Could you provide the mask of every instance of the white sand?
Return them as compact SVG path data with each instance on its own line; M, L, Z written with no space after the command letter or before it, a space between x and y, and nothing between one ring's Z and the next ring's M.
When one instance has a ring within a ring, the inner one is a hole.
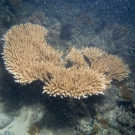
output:
M0 134L4 134L5 131L10 131L11 133L11 135L29 135L27 132L31 124L31 119L34 123L35 120L35 122L41 119L43 115L43 113L42 112L38 112L37 116L36 114L37 118L33 117L33 115L35 115L36 111L34 111L33 107L27 107L25 106L21 108L20 111L20 115L16 117L14 117L14 120L6 127L0 130ZM33 121L32 119L33 118Z

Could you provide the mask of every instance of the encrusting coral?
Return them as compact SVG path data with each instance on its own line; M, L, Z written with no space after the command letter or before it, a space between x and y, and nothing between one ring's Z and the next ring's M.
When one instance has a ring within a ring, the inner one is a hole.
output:
M9 72L13 74L16 81L22 84L30 83L36 80L40 80L46 84L43 88L43 93L45 92L52 96L69 97L81 99L79 98L85 98L89 95L93 95L104 94L104 91L109 87L107 87L110 83L112 79L121 80L128 76L129 72L130 72L127 65L121 59L116 56L108 54L100 49L96 48L86 48L81 50L77 50L77 49L73 47L67 56L66 55L64 59L61 52L61 54L56 50L52 47L48 45L44 39L47 33L47 31L44 27L29 23L18 25L13 27L4 35L3 40L5 40L4 48L2 53L6 68Z

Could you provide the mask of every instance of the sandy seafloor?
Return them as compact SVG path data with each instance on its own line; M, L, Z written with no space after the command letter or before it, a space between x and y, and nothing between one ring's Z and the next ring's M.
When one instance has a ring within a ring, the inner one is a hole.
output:
M14 25L30 22L44 26L48 31L48 35L46 39L48 43L57 49L62 50L68 50L72 45L79 49L83 47L97 47L111 54L121 57L125 63L129 66L131 73L128 78L120 83L116 81L112 81L112 87L102 95L88 97L87 99L78 100L66 98L62 99L58 97L51 97L46 94L42 94L42 88L43 84L40 82L35 82L29 85L23 86L14 82L13 76L6 71L2 58L0 58L0 135L75 135L135 135L135 14L135 2L130 0L116 0L112 1L98 0L81 0L69 2L70 1L54 1L44 0L40 1L36 0L24 0L17 3L16 0L0 0L0 38ZM0 50L2 53L3 47L3 42L1 39L0 44ZM35 124L34 128L30 128L32 124ZM27 133L30 129L31 133Z

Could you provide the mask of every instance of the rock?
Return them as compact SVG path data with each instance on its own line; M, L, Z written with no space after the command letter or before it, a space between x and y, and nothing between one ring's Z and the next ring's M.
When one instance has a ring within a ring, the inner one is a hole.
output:
M90 135L93 131L93 127L90 126L91 121L87 121L83 119L80 119L76 125L76 127L77 135Z
M0 113L0 129L4 128L10 124L14 119L14 117L13 116L9 116L2 113ZM5 134L4 133L4 135L5 135Z

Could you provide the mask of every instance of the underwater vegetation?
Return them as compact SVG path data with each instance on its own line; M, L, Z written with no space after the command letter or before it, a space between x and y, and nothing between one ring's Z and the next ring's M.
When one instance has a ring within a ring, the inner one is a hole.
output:
M40 133L41 128L39 124L40 123L33 123L29 128L27 132L31 135L36 135Z
M112 30L113 30L112 34L112 38L113 40L117 40L123 37L127 34L128 30L128 28L124 25L117 25L113 27Z
M83 23L85 25L89 27L95 24L95 22L94 18L87 14L81 14L79 15L74 17L74 20L79 23Z
M109 124L109 119L107 118L108 119L101 118L99 119L98 119L100 123L102 126L102 127L107 128L107 127Z
M17 7L21 5L22 4L22 0L8 0L6 1L10 3L9 4L13 5L11 6L16 6Z
M8 6L5 7L5 8L1 6L0 9L1 7L1 25L5 27L6 28L10 28L11 26L12 25L18 20L17 15L17 14L14 9Z
M132 100L132 96L130 88L127 87L129 86L125 85L127 84L123 82L119 82L118 85L119 88L121 92L121 96L123 100L131 101Z
M96 124L94 124L93 128L94 128L91 135L96 135L99 131L100 129L98 125Z
M44 18L44 13L39 11L38 11L34 13L33 13L31 17L30 16L29 20L32 24L36 24L43 25L44 20L45 16Z
M79 102L72 99L70 99L67 103L67 108L65 109L64 114L68 120L70 125L73 125L78 122L76 121L80 118L89 117L90 115L88 110L87 107L83 101Z
M62 25L60 32L60 39L65 40L70 40L72 35L74 31L74 26L70 24L64 24L66 25Z

